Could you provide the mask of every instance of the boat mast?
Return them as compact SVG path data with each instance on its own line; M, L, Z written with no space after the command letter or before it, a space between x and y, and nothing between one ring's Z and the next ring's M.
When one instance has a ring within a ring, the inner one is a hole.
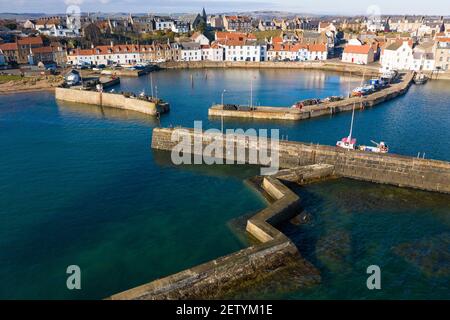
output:
M353 128L354 116L355 107L354 104L352 110L352 114L351 125L350 130L348 138L348 143L351 143L352 133Z
M250 89L250 108L252 108L253 100L253 84L252 86L253 82L253 78L251 78Z

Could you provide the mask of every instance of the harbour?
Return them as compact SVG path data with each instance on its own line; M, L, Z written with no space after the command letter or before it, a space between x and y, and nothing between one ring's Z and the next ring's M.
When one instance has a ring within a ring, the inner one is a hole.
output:
M282 181L306 184L338 176L380 183L385 183L403 187L412 187L437 192L450 193L450 162L425 160L389 155L375 155L369 152L357 151L341 151L323 146L306 146L295 143L282 143L279 148L282 168L292 167L288 170L283 170L274 175L262 178L260 186L273 200L273 204L247 220L246 231L261 243L227 256L129 290L112 296L108 299L119 300L146 299L205 299L209 297L220 298L224 296L227 290L231 291L247 282L253 282L255 278L270 277L292 263L298 263L298 272L305 277L315 278L314 282L320 282L320 273L307 261L302 258L291 241L282 233L274 227L298 215L302 210L298 207L299 199ZM251 149L250 144L246 141L249 137L215 135L182 128L174 129L165 129L155 128L152 138L152 148L171 151L177 142L173 133L178 131L179 140L184 134L192 142L200 140L204 147L213 140L223 141L222 145L235 144L236 150L241 143L245 149ZM251 270L251 274L246 274L247 270ZM339 155L331 155L336 151ZM252 267L248 267L251 261ZM302 151L292 151L297 149Z
M241 182L256 175L257 171L248 166L226 167L194 166L174 167L164 152L149 149L153 129L160 124L144 117L131 117L127 110L114 109L114 116L95 105L80 105L54 100L53 93L42 92L6 96L2 99L1 120L8 135L14 135L14 141L2 136L6 151L15 158L1 160L6 169L0 176L4 192L9 198L1 212L5 246L15 244L15 250L2 250L2 256L10 261L0 269L1 274L25 275L28 270L22 260L32 251L36 257L34 275L40 275L30 289L27 275L18 283L4 276L6 286L16 288L1 295L83 298L103 298L218 258L246 248L250 243L245 234L230 228L230 221L246 215L253 216L266 207L263 199ZM313 217L313 223L299 226L286 222L279 228L299 249L301 256L314 264L321 274L321 283L292 291L274 290L269 280L254 296L310 298L394 297L407 298L394 282L382 293L347 290L349 282L359 284L360 267L376 259L383 259L387 280L399 265L403 268L401 280L415 298L444 294L445 273L435 274L445 260L431 260L435 268L430 271L407 256L409 246L417 244L418 249L430 241L432 250L440 250L434 244L445 240L448 233L448 196L413 189L392 187L352 180L333 179L292 190ZM340 74L283 70L279 75L268 70L208 70L207 81L200 71L164 70L153 74L161 96L170 98L172 112L161 118L161 126L181 125L191 127L194 119L203 120L206 128L220 128L220 121L207 117L211 101L219 101L222 88L228 89L225 98L231 103L245 103L250 76L254 78L255 101L288 105L297 99L345 94L349 85L355 88L361 77L347 78ZM388 142L393 153L416 157L420 150L420 162L430 159L449 160L448 150L446 105L436 101L448 101L445 83L432 81L423 86L412 86L406 94L375 108L355 112L355 134L363 143L378 138ZM228 118L224 122L224 128L279 128L287 142L303 141L313 149L317 143L333 146L338 139L348 133L351 113L341 113L311 120L267 122ZM85 270L86 281L83 292L60 291L55 282L64 281L64 274L53 277L75 254L84 266L100 260L106 262ZM122 79L114 91L140 91L149 87L150 79L145 77ZM33 241L27 241L14 232L20 226L33 236ZM345 274L329 271L347 264L352 266ZM421 270L434 274L432 282L426 281ZM27 195L27 205L22 205L25 195L16 187L19 183ZM111 273L125 275L111 284ZM23 218L26 211L34 218L26 222ZM32 157L34 161L25 163L17 159ZM352 200L339 197L344 191ZM45 192L38 187L43 183L48 186ZM329 251L341 254L338 260ZM44 172L42 168L50 166L53 170ZM6 220L12 213L18 219ZM58 259L46 252L58 253ZM185 225L196 225L195 231ZM46 249L38 250L37 242ZM193 76L194 89L189 81ZM69 172L72 179L64 179ZM32 288L46 288L43 292ZM41 101L38 105L29 101ZM51 220L52 224L40 223Z

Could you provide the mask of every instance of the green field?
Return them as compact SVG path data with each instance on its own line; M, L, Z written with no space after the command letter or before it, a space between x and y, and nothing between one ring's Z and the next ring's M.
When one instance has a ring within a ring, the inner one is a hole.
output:
M19 75L0 75L0 83L5 83L5 82L21 80L23 78Z

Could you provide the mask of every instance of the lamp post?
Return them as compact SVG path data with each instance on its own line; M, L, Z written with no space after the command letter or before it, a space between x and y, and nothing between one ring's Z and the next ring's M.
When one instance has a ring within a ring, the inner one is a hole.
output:
M221 101L222 107L224 104L224 94L226 91L226 89L224 89L221 96Z
M223 135L224 132L224 127L223 116L223 112L221 115L221 131ZM224 95L226 91L226 89L224 89L222 93L221 98L222 108L224 108Z

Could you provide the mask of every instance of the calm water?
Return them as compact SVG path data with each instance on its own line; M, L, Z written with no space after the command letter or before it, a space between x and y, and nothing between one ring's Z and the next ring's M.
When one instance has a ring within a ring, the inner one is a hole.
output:
M246 245L234 234L229 222L234 218L257 211L265 206L264 201L242 181L259 172L252 166L218 166L173 167L165 153L150 150L151 129L158 124L150 118L134 113L98 107L56 102L51 93L31 93L20 95L0 96L0 205L0 298L101 298L242 248ZM365 273L361 271L367 263L380 264L391 276L385 279L387 289L373 297L412 297L425 298L431 295L448 298L445 285L449 279L448 255L434 263L440 268L427 269L426 259L411 260L409 242L434 243L449 235L449 197L439 195L399 189L344 180L338 180L297 190L301 194L306 194L304 206L314 217L312 225L302 227L285 225L286 231L300 244L303 237L309 240L301 251L323 272L323 285L302 292L279 293L276 297L305 298L346 297L372 297L358 286L365 285ZM222 90L226 89L225 102L248 103L250 95L250 81L253 77L255 104L285 106L304 98L344 94L361 79L332 73L264 70L195 70L191 71L165 71L152 74L159 94L171 103L171 112L161 118L161 124L193 127L193 120L204 120L204 127L220 127L220 122L207 117L207 109L214 102L219 102ZM407 95L375 108L356 113L354 133L361 143L370 143L370 139L387 141L393 152L410 155L425 152L427 157L450 161L450 82L431 82L424 86L413 86ZM297 123L225 120L225 127L256 128L279 128L288 139L330 144L347 134L350 120L349 113ZM337 267L315 254L317 238L343 234L336 242L348 246L343 257L354 282L355 292L348 292L349 277ZM75 292L65 290L66 266L78 264L82 270L82 290ZM150 91L150 77L123 80L117 90ZM386 283L398 273L409 275L417 285L406 286L405 277ZM384 206L382 196L386 191L392 199L388 207ZM355 202L342 196L344 190Z

